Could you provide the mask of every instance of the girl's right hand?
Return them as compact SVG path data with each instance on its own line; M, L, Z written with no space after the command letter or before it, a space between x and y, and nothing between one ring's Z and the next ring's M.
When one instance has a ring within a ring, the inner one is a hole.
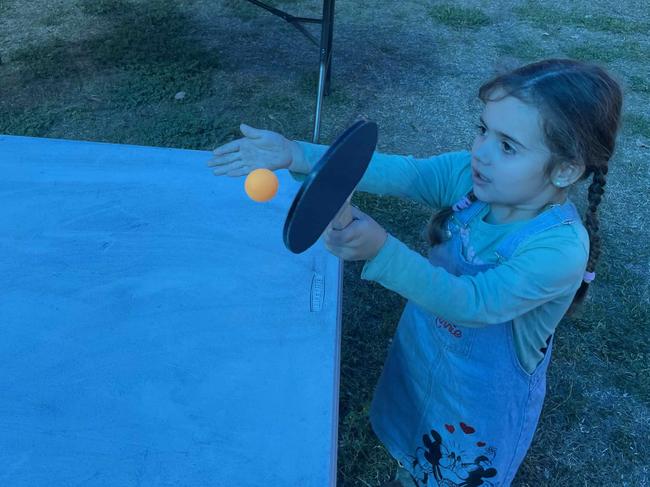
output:
M210 167L215 167L213 173L218 176L223 175L234 177L247 175L255 169L264 168L274 171L280 169L288 168L291 164L293 159L293 153L291 147L292 142L280 134L272 131L257 129L242 123L239 128L245 137L230 142L216 148L213 152L213 158L206 164Z

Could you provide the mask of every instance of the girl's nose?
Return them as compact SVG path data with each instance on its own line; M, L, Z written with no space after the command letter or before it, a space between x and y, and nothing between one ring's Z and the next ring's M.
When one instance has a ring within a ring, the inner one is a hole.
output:
M473 148L473 155L476 160L481 164L485 165L489 159L489 145L486 141L480 140L478 137L475 141Z

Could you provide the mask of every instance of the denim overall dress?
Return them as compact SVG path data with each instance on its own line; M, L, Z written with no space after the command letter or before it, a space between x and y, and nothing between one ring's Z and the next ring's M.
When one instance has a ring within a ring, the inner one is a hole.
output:
M515 352L512 321L475 328L456 325L436 316L409 300L402 314L371 404L370 421L376 434L394 458L423 486L509 486L531 443L542 408L546 387L546 372L551 357L553 334L549 337L544 357L531 374L523 369ZM552 207L504 238L497 250L498 264L472 264L463 257L460 232L487 204L476 200L471 206L455 213L447 222L450 239L430 249L428 257L431 264L442 267L454 275L474 275L495 266L511 257L519 245L531 236L558 225L569 224L580 220L575 207L570 201Z

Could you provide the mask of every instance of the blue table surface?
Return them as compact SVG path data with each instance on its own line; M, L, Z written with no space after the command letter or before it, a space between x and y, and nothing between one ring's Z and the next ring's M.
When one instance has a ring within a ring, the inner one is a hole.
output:
M335 484L339 365L341 262L325 250L321 240L303 254L292 254L282 243L283 222L299 186L285 170L277 172L280 182L279 194L268 203L254 203L244 194L244 178L215 177L206 165L211 152L0 135L0 337L0 486L322 486Z

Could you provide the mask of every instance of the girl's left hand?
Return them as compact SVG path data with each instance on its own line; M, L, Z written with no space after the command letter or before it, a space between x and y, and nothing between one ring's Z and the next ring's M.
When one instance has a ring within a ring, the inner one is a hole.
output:
M388 236L386 230L373 219L355 207L351 206L353 221L343 229L339 230L333 230L331 222L323 234L325 247L334 255L348 261L369 260L375 257L384 244Z

